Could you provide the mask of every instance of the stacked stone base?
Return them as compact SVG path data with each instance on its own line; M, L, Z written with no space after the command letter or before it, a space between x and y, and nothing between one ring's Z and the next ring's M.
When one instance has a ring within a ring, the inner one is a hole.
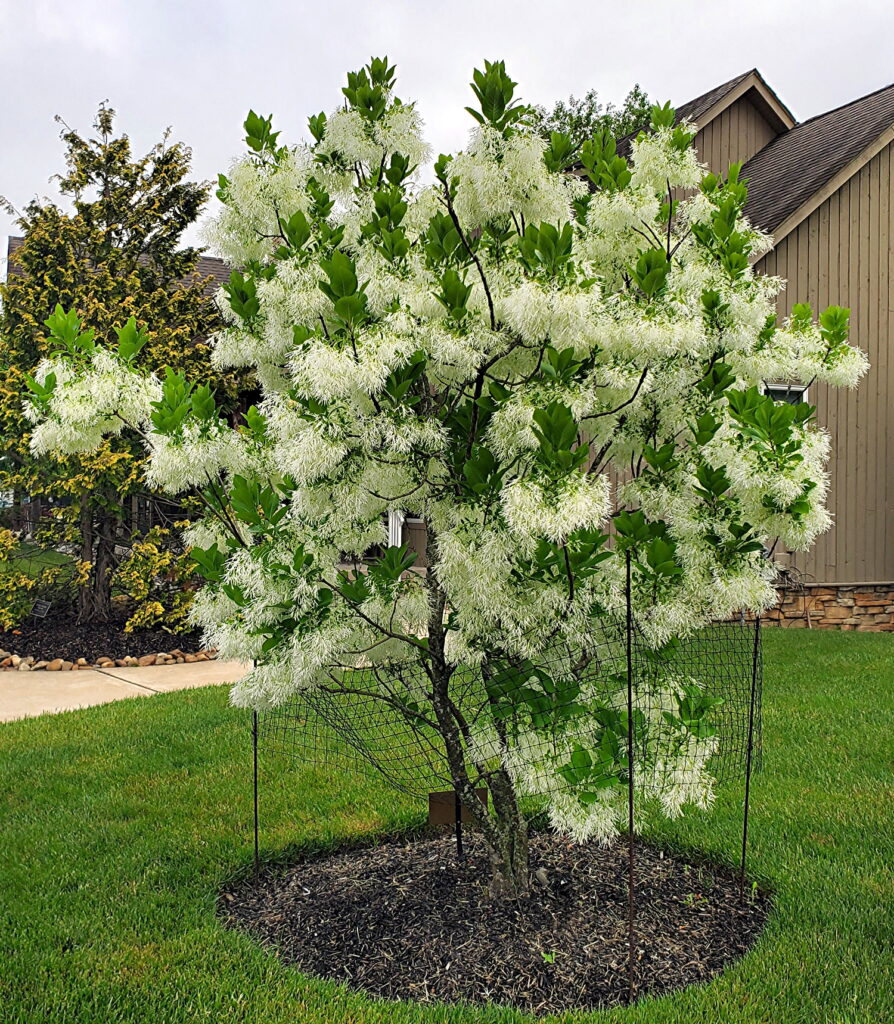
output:
M894 583L888 584L827 586L819 585L805 585L803 589L793 590L784 589L779 592L780 599L777 607L764 615L765 625L778 625L788 628L808 628L876 632L894 631Z

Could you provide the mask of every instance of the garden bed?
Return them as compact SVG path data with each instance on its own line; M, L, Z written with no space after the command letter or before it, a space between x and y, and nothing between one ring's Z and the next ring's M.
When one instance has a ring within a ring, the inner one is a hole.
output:
M162 654L174 661L190 659L207 660L215 653L203 648L201 630L167 631L163 629L147 629L128 633L124 631L125 617L117 618L107 623L78 624L74 616L55 614L51 611L45 619L31 617L15 629L0 632L0 668L18 668L23 661L34 667L47 667L57 662L86 667L120 662L132 665L142 659L146 664L153 655L158 663ZM206 657L198 658L199 651Z
M480 842L468 836L466 861L458 866L451 840L439 837L341 852L240 882L221 893L220 910L228 925L247 931L300 971L341 981L381 997L429 1002L501 1003L536 1013L622 1004L628 1000L627 843L581 845L540 833L531 842L532 869L543 879L521 900L493 900L488 894L488 870ZM708 980L746 952L764 924L770 903L764 893L741 888L729 869L688 863L639 842L636 853L636 942L638 994L660 994Z

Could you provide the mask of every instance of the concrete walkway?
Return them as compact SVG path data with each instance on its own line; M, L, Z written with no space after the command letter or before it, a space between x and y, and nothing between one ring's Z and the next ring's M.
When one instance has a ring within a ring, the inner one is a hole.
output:
M0 672L0 722L96 705L130 697L146 696L175 690L233 682L246 673L251 666L236 662L207 661L188 664L131 668L95 669L61 672L34 671L30 672Z

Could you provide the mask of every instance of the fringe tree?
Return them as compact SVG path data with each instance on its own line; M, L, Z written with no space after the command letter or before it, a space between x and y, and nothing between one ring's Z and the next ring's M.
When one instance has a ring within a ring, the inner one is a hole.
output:
M248 115L246 152L219 181L223 209L212 228L213 243L236 270L220 296L227 325L213 340L217 366L256 370L264 396L236 430L221 416L211 392L170 371L162 384L141 372L141 332L125 327L117 348L97 346L75 317L50 319L62 353L43 362L34 383L34 450L78 450L134 424L144 431L151 481L173 493L198 492L208 515L189 535L208 581L193 613L223 656L257 663L232 691L234 704L262 709L325 686L348 694L356 667L421 665L426 682L413 700L380 693L439 737L452 779L490 848L496 889L516 894L528 885L527 846L520 796L540 797L557 827L575 836L608 839L624 826L626 709L563 681L571 710L559 724L537 710L555 682L536 672L537 655L555 638L584 650L594 622L624 615L625 550L632 552L635 613L647 642L659 649L719 616L772 605L775 567L761 552L776 539L800 550L830 524L825 506L827 439L808 406L777 403L761 390L766 379L854 386L867 366L862 353L848 344L848 311L831 307L816 320L805 305L780 325L774 312L781 281L753 274L752 261L771 244L743 215L747 190L735 165L724 178L706 172L691 145L696 127L659 106L625 158L605 131L578 145L560 132L546 142L533 131L501 61L474 72L474 125L464 151L434 161L433 181L418 175L429 156L416 106L398 100L388 60L375 60L348 78L340 108L309 118L310 144L284 145L268 117ZM711 800L712 705L692 680L678 680L665 695L664 716L679 740L660 756L674 769L648 791L668 813ZM407 545L388 547L384 516L399 510L423 519L427 533L427 571L417 571ZM471 669L481 673L488 701L471 724L452 700L454 680ZM487 685L508 667L526 684L498 693ZM487 813L472 792L479 783L490 788L492 811ZM500 727L508 699L517 727Z

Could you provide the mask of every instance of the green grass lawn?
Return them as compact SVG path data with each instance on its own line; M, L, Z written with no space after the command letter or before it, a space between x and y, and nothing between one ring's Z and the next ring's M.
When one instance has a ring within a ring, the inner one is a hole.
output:
M0 838L0 1020L5 1024L86 1024L212 1022L256 1024L369 1024L377 1022L505 1022L530 1019L510 1010L381 1003L282 966L243 935L220 928L213 912L221 881L246 868L251 858L250 740L246 715L228 708L225 687L140 699L0 726ZM709 985L603 1014L567 1014L549 1020L718 1024L875 1024L894 1019L894 636L766 630L765 765L753 788L751 874L776 892L775 911L753 952ZM371 780L306 769L267 773L263 788L263 851L268 855L420 824L426 809ZM725 787L712 814L693 813L654 834L664 844L736 863L742 787Z
M20 545L9 560L0 559L0 570L7 568L12 568L31 576L36 576L44 569L54 565L65 565L73 562L73 557L53 549L46 549L34 544L25 543Z

